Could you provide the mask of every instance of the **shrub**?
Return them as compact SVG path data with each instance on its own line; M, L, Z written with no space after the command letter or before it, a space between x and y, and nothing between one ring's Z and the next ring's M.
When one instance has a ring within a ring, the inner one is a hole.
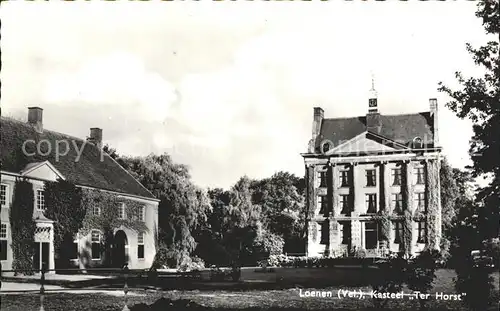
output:
M396 254L391 254L391 256L384 262L379 265L379 276L372 279L371 285L373 290L379 292L390 292L395 293L401 290L405 281L405 275L407 266L407 262L404 258L402 254L394 255ZM377 309L383 309L386 305L390 299L384 299L374 298L374 304Z
M426 250L422 252L415 258L408 267L407 272L407 277L406 282L408 286L411 290L420 292L421 293L428 293L432 288L432 283L436 277L435 272L437 268L437 261L440 255L438 251L432 250ZM419 299L420 307L421 310L424 310L426 306L426 299Z

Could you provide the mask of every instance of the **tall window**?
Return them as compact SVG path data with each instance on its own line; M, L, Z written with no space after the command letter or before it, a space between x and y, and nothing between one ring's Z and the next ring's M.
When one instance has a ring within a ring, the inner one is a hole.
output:
M395 236L394 243L398 244L402 242L403 235L404 233L403 229L403 225L402 221L395 221L394 224Z
M416 183L419 184L425 184L425 172L424 167L418 167L413 171L415 171L416 179L417 179Z
M328 206L327 197L323 195L319 195L321 196L318 196L318 204L320 207L320 209L319 214L323 215L327 214L328 210Z
M341 209L341 214L347 214L351 212L351 209L349 205L349 195L340 195L340 202L342 210Z
M120 203L118 206L118 216L120 219L124 219L126 218L125 213L125 203Z
M414 197L416 208L417 210L421 212L425 212L425 193L423 192L418 192L420 193L415 193L415 197Z
M0 206L3 207L7 205L7 185L3 184L1 184L0 187Z
M91 252L92 250L92 259L97 259L97 260L101 258L101 235L100 231L96 230L92 230L91 235L91 239L92 247Z
M401 169L399 168L395 169L392 169L392 177L393 183L391 183L395 186L400 186L401 184Z
M427 223L424 221L419 221L418 224L418 238L417 242L420 243L426 243L427 237Z
M367 210L366 213L376 213L377 211L376 196L377 198L376 194L366 194L366 206Z
M100 216L101 212L101 210L100 206L96 205L94 205L92 209L92 214L95 216Z
M376 222L366 222L365 225L365 248L368 249L373 249L377 248L378 236L377 238L378 230L377 228L378 226Z
M318 177L320 181L320 187L327 187L327 172L325 171L322 171L318 172Z
M349 221L343 221L345 222L340 222L341 238L341 244L343 244L348 245L351 239L351 225Z
M347 170L343 170L341 171L340 172L340 187L348 187L349 185L349 171Z
M70 259L76 260L77 258L78 260L79 250L79 236L77 233L74 237L72 245L70 252Z
M328 221L323 221L325 222L320 223L319 229L320 233L320 244L327 244L328 240L329 232L329 228Z
M395 212L396 211L397 213L401 213L403 209L402 203L402 194L400 193L394 193L396 194L392 194L392 206Z
M137 251L138 259L144 259L144 234L145 233L142 232L138 233L138 242L137 240L138 247Z
M7 241L8 237L7 224L5 223L1 223L0 228L0 260L7 260Z
M45 210L45 204L44 195L44 191L42 190L37 190L37 198L36 203L37 201L36 207L37 205L37 209L42 211Z
M145 220L145 206L140 206L139 209L139 221L140 221L144 222Z
M366 170L366 186L371 187L376 186L376 171L373 169L368 169L370 170Z

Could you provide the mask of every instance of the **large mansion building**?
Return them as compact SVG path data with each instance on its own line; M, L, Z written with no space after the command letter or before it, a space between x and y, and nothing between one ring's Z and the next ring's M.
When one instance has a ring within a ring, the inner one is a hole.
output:
M406 239L411 255L420 252L427 246L433 249L439 249L441 230L440 185L439 181L440 153L438 130L437 99L429 99L429 111L411 114L383 115L379 113L376 92L372 89L366 115L346 118L325 118L323 108L314 107L312 135L307 153L302 154L306 170L307 242L306 251L308 256L334 256L354 255L353 250L363 250L368 257L383 256L391 251L400 252ZM380 218L385 213L389 227L384 236ZM404 215L409 215L411 235L405 230Z

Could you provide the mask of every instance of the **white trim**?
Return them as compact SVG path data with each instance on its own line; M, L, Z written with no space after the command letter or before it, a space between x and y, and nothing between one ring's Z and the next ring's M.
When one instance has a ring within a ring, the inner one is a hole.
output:
M0 229L1 231L1 226L4 225L5 225L6 232L6 236L4 238L0 236L0 240L8 240L9 238L9 223L7 222L1 222L0 225Z
M47 159L46 161L37 163L37 164L24 171L23 169L20 173L21 176L26 176L30 173L39 168L45 165L46 165L60 178L64 180L65 180L65 177L50 163Z
M43 212L45 211L45 200L44 189L42 188L37 188L39 189L35 189L35 209L38 211ZM42 209L39 208L39 192L41 192L43 197L43 206L44 208Z
M5 186L5 204L1 205L0 208L8 208L10 204L10 185L5 183L1 183L1 186Z

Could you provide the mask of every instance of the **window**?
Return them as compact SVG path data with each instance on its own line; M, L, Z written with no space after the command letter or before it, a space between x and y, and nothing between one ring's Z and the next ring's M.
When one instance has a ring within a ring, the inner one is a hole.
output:
M78 234L76 235L75 236L71 247L70 254L70 259L76 260L77 258L78 260L79 252L79 238Z
M342 195L340 196L341 200L341 202L340 200L342 211L341 209L341 214L347 214L351 212L351 210L349 204L349 195Z
M320 181L320 186L318 187L327 187L327 173L326 171L322 171L318 173L318 177Z
M340 171L340 187L348 187L349 185L349 171L345 170L341 170L343 171Z
M376 186L376 173L374 169L369 169L371 170L366 170L366 186L371 187Z
M425 212L425 193L423 192L418 192L420 193L415 193L415 198L414 198L416 206L416 209L421 212Z
M393 186L400 186L401 184L401 169L397 168L399 169L392 169L392 174Z
M402 194L400 193L395 193L397 194L392 194L392 206L395 212L396 211L397 213L401 213L403 208L402 201Z
M340 222L340 226L341 234L340 239L341 237L341 244L345 244L348 245L351 239L351 226L350 222L346 221L347 222Z
M427 225L425 221L419 221L418 224L418 238L417 242L420 243L426 243L427 231Z
M101 211L100 206L93 206L92 210L92 214L95 216L100 216Z
M144 234L145 233L142 232L138 233L138 249L137 251L138 259L144 259Z
M37 209L42 211L45 210L45 204L44 195L44 191L42 190L37 190L37 205L36 203Z
M91 248L92 254L92 259L97 259L97 260L101 258L101 234L98 230L94 230L91 232L91 236L92 250Z
M366 205L367 209L366 213L375 213L377 212L376 195L377 194L366 194Z
M140 221L144 222L145 220L145 206L141 206L140 208L139 206L139 212L138 210L139 216L139 221Z
M424 184L425 182L425 174L424 167L419 167L415 168L415 174L417 179L416 183L419 184Z
M377 223L373 222L366 222L365 225L365 248L368 249L375 249L377 248L378 236L377 238L378 232L378 227Z
M125 203L121 203L120 205L119 203L118 210L118 216L120 219L124 219L126 218L125 213Z
M3 184L1 184L0 187L0 203L1 207L3 207L7 205L7 185Z
M394 224L395 236L394 243L398 244L402 242L403 235L404 233L403 229L403 225L402 221L395 221Z
M325 221L321 223L319 228L320 234L320 244L327 244L328 240L329 232L329 226L327 221Z
M327 197L323 195L319 195L321 196L318 196L318 204L320 207L320 209L319 214L326 215L328 211L328 204Z
M7 224L5 223L1 223L0 230L0 260L7 260L7 241L8 237Z

